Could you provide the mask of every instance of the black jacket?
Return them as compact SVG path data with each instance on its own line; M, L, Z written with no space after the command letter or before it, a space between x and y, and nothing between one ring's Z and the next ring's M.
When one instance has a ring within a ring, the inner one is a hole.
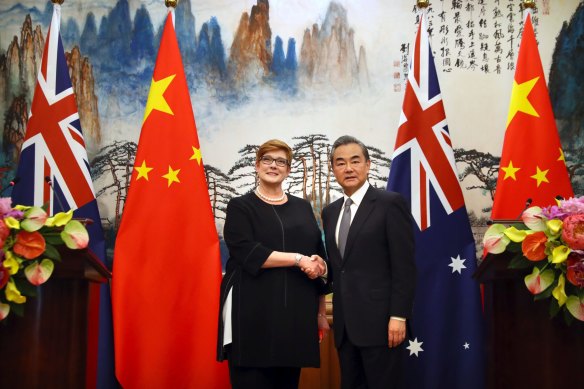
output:
M336 346L340 345L344 331L348 334L353 344L361 347L387 345L388 339L388 323L390 316L409 318L412 312L416 275L414 252L414 239L412 218L405 200L400 194L369 187L353 219L347 240L344 260L341 256L336 243L335 230L344 200L342 198L332 203L322 211L326 245L329 261L329 280L333 285L333 312Z
M218 351L217 359L221 361L227 358L235 365L251 367L288 366L300 367L305 366L318 367L320 363L317 319L319 295L325 292L325 286L321 279L311 280L298 268L289 267L262 269L261 267L273 251L295 252L307 255L318 254L325 258L324 246L321 233L310 204L306 201L288 194L288 202L282 205L270 205L262 201L253 192L231 200L227 206L224 236L230 255L221 287L221 306L219 314ZM232 343L227 354L223 344L223 325L221 312L229 290L232 290Z

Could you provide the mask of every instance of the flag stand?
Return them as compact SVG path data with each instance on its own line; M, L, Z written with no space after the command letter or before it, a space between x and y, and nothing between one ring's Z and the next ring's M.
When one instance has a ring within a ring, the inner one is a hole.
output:
M25 388L43 387L52 388L64 387L83 388L86 382L86 361L89 296L90 282L106 283L111 275L90 250L72 250L60 248L61 261L56 263L53 275L46 283L36 288L37 297L32 297L24 308L24 316L11 315L0 329L0 363L9 374L2 374L2 387Z
M501 254L488 254L472 277L484 285L484 309L487 351L486 376L486 388L546 388L577 387L581 386L581 377L570 372L579 371L584 360L584 323L575 320L568 326L561 317L550 318L546 301L533 301L533 296L526 290L523 280L524 276L530 272L526 269L509 269L508 266L514 253L505 252ZM553 368L554 361L561 361L561 368Z

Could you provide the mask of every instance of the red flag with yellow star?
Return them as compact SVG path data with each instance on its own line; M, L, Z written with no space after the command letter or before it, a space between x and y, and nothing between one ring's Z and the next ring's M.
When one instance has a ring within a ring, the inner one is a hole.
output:
M228 388L229 382L227 366L215 361L221 271L219 243L209 198L195 122L186 80L177 42L171 10L166 19L144 116L131 182L115 247L112 291L113 305L116 375L123 388Z
M491 219L517 219L528 204L542 206L555 204L556 195L565 198L574 197L551 105L530 15L527 12L515 73L504 142Z

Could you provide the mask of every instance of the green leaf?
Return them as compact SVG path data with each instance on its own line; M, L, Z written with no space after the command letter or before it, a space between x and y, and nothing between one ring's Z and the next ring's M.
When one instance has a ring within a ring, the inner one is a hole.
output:
M10 312L17 315L18 316L23 317L24 315L24 308L25 304L17 304L10 302L9 304L11 308Z
M60 232L56 232L58 233L49 234L43 233L44 238L46 243L54 245L60 245L64 244L63 240L61 237Z
M521 243L512 242L507 246L506 252L507 251L515 253L522 253Z
M518 253L513 257L508 266L508 268L513 269L524 269L533 266L533 262L530 261L525 258L522 254Z
M552 299L550 303L549 312L551 318L555 317L559 312L560 311L560 307L557 301L558 300Z
M568 310L569 309L564 309L562 310L565 323L569 326L574 322L574 318Z
M46 244L45 251L43 254L43 256L48 258L51 259L59 261L61 260L61 256L59 252L56 248L56 247L51 244Z
M19 290L23 296L34 297L37 295L37 290L36 286L30 284L26 278L22 277L13 277L16 286Z

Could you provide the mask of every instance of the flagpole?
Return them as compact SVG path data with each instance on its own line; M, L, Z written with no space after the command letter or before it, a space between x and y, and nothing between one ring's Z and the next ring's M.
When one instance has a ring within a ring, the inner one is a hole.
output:
M529 9L536 9L535 0L522 0L522 6L524 10Z
M521 0L521 6L523 11L523 17L524 21L525 19L528 14L532 16L532 10L536 9L536 7L535 0Z
M54 10L58 15L58 23L60 27L60 25L61 15L61 6L64 2L64 0L51 0L54 6ZM59 30L60 28L59 26Z
M176 8L176 7L178 4L178 0L165 0L165 5L168 9L168 7Z
M428 8L430 4L429 0L417 0L416 3L420 13L420 23L422 22L422 18L426 16L427 12L427 8Z
M422 19L426 16L427 12L427 9L429 6L430 5L429 0L416 0L416 4L420 13L420 18L419 22L422 23Z
M166 6L169 13L171 13L172 19L172 23L174 27L175 25L175 9L178 4L178 0L165 0L165 6Z

